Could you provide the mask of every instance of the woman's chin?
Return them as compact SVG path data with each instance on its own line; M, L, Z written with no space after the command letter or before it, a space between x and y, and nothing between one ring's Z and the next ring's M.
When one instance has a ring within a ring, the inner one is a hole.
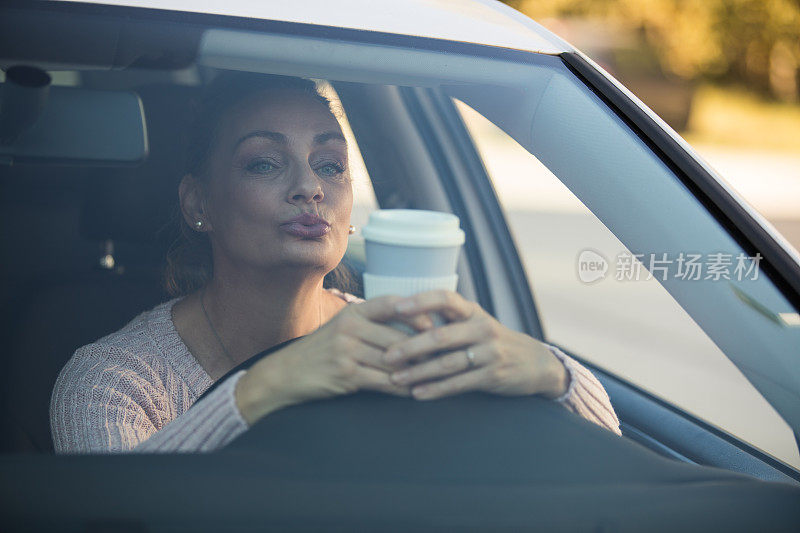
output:
M303 269L317 270L322 269L333 264L330 268L334 268L343 254L334 249L329 243L311 242L299 242L285 247L283 253L281 254L280 261L283 265Z
M249 245L250 251L258 255L250 255L248 263L266 271L285 271L286 275L298 273L310 275L325 273L336 267L346 251L346 243L338 243L329 235L318 238L301 238L285 235L285 238L276 240L265 239L258 245Z

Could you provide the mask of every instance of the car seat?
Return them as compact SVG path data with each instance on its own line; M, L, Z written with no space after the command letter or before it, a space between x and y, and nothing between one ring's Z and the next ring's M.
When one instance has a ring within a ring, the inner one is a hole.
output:
M14 287L6 288L3 336L6 348L2 377L3 402L0 423L0 450L7 452L49 452L53 450L49 427L49 400L57 374L76 349L118 329L139 314L168 298L161 284L161 266L172 235L162 230L177 206L177 184L183 171L184 136L192 88L169 85L151 85L137 90L143 102L150 146L148 161L134 168L84 168L67 170L38 167L2 173L6 182L23 179L33 173L40 182L24 194L14 194L26 184L6 183L10 195L3 200L15 206L22 220L16 220L17 238L3 239L3 256L19 263L15 274L4 277L17 279ZM31 252L49 267L41 269L25 268ZM53 204L39 205L42 196L53 196ZM65 186L64 176L79 181ZM55 173L60 179L47 178ZM24 195L35 201L26 202ZM22 249L20 243L31 244Z

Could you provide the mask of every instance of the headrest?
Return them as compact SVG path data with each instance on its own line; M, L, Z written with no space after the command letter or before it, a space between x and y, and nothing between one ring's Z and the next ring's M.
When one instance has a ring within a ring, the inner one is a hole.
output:
M135 243L151 243L164 237L158 232L170 219L173 211L178 205L177 188L183 173L186 149L187 130L191 119L191 101L197 89L190 87L162 84L139 87L136 91L141 98L145 116L149 148L149 154L144 164L130 168L92 168L87 171L86 193L80 221L82 235L93 240L110 240Z

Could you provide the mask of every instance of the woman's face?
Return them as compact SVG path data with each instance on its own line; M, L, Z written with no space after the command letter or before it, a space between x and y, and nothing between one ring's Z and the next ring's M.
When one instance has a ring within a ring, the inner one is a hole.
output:
M347 157L347 147L338 122L326 106L305 94L282 90L275 90L253 96L233 107L222 119L208 159L207 171L210 175L205 213L213 249L216 261L222 259L242 268L258 270L279 268L291 272L317 270L323 275L335 268L345 254L353 199ZM286 222L303 213L318 215L329 224L323 235L297 235Z

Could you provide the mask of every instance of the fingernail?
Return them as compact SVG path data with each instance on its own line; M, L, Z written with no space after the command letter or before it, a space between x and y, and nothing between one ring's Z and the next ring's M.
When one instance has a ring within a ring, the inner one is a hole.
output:
M418 398L420 397L424 397L429 391L428 387L422 386L417 386L419 387L414 387L412 390L412 394L413 396Z
M411 310L415 307L415 303L411 300L402 300L395 304L395 309L399 312L406 312Z

